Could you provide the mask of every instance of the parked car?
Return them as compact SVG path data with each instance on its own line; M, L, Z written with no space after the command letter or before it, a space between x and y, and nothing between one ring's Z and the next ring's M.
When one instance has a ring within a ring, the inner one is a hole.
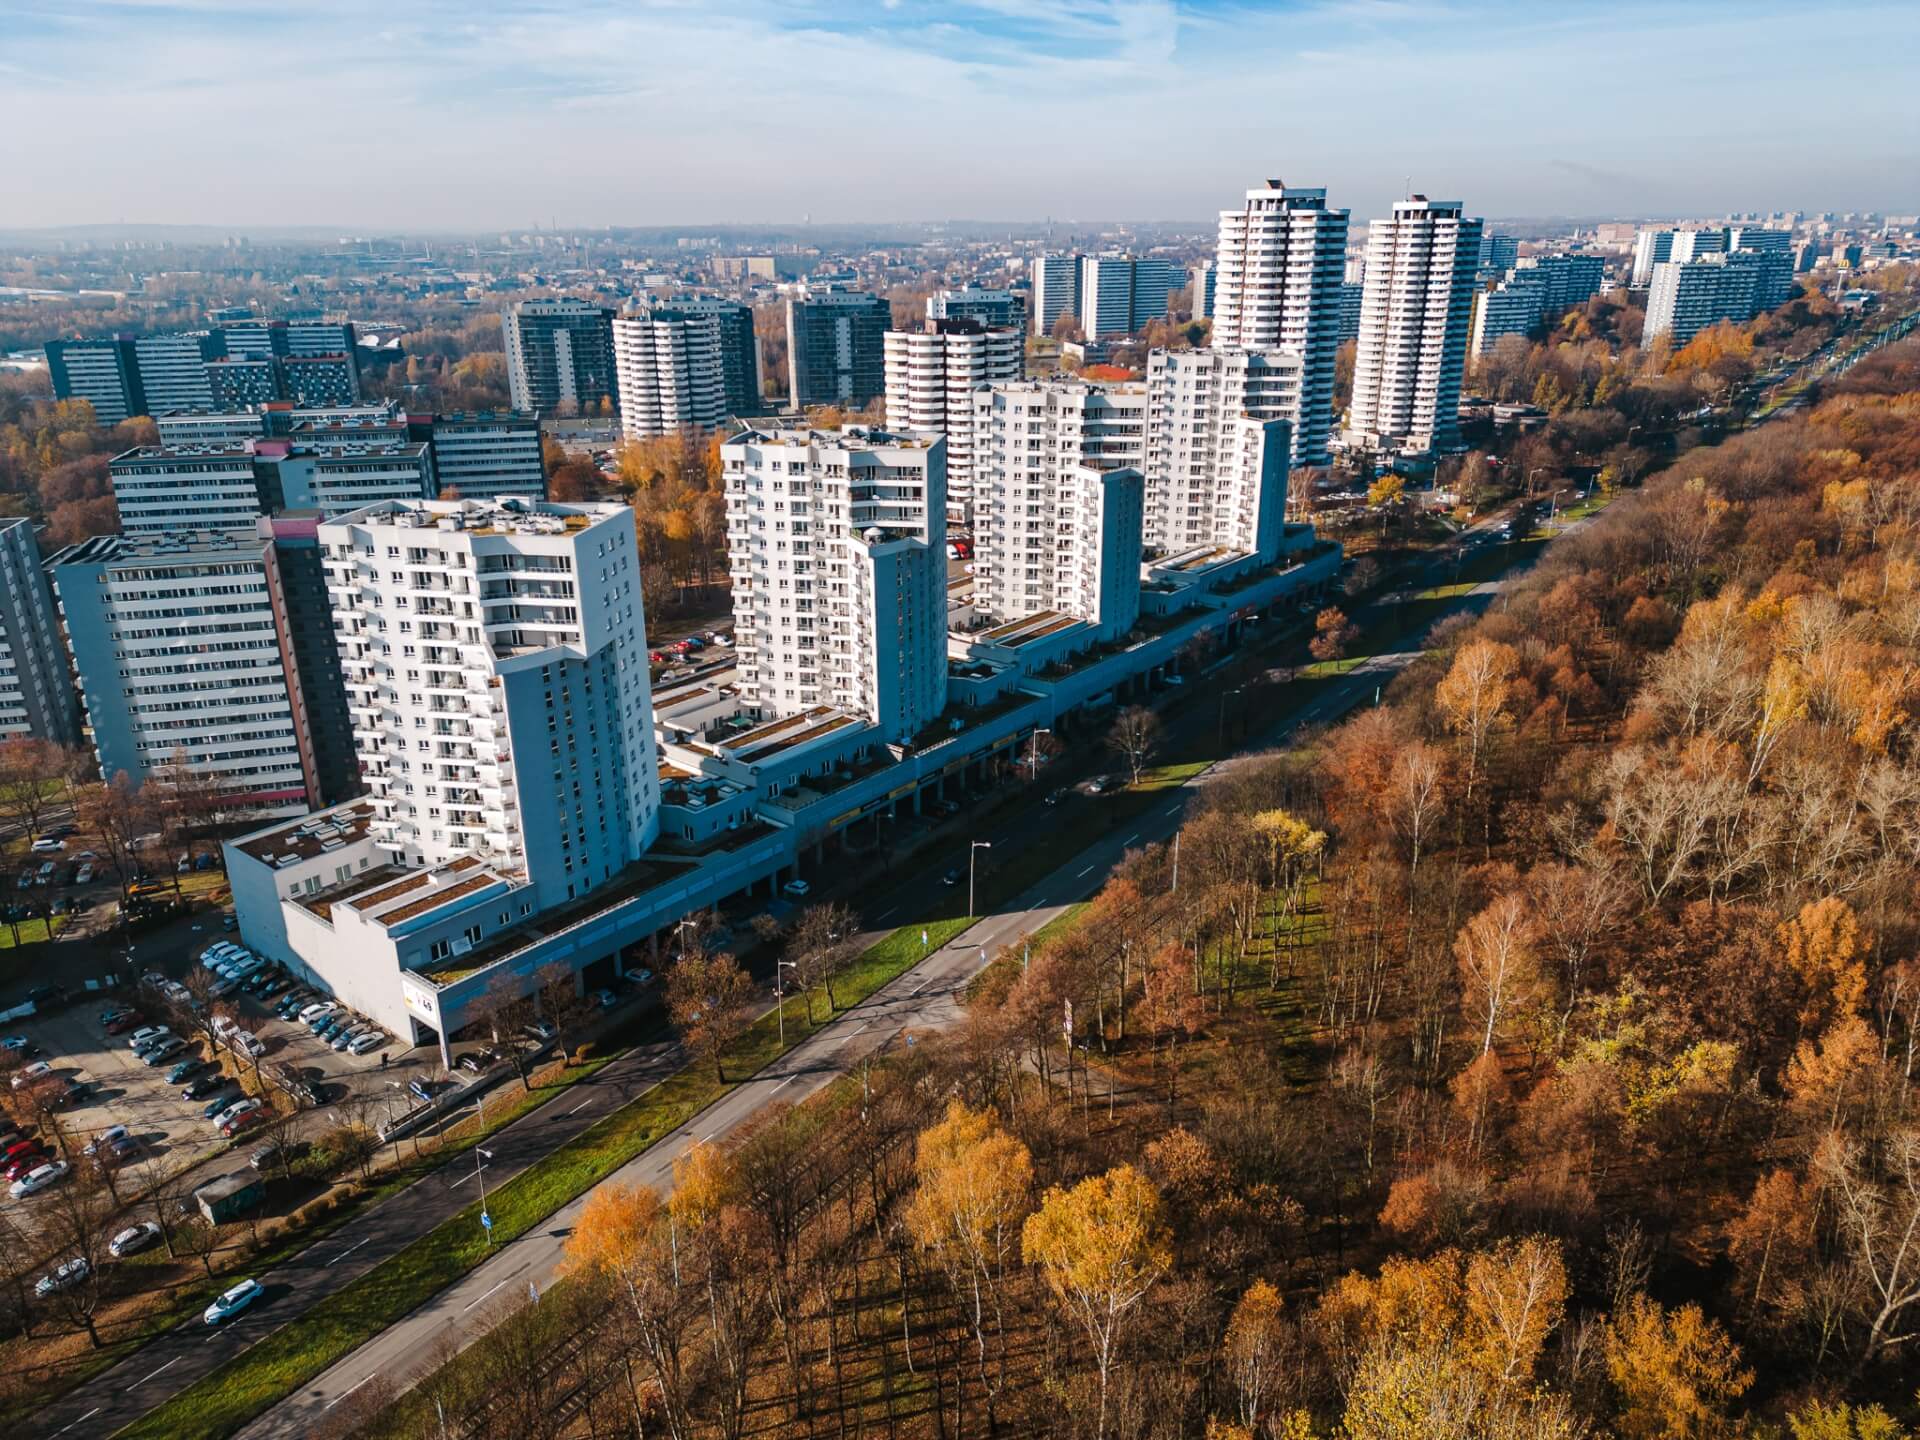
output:
M203 1073L208 1067L208 1062L198 1054L179 1060L167 1074L167 1082L172 1085L178 1085Z
M220 1121L219 1130L223 1138L231 1138L256 1125L265 1123L268 1117L264 1110L242 1110Z
M214 1072L203 1075L181 1090L182 1099L189 1101L205 1100L229 1089L232 1083L228 1077L218 1072Z
M228 1038L229 1047L237 1052L256 1059L265 1053L265 1045L253 1033L243 1030L235 1030Z
M53 1160L52 1153L37 1145L32 1150L10 1161L4 1171L4 1178L9 1181L16 1181L29 1173Z
M795 879L785 883L782 888L782 893L793 898L803 898L811 892L811 885L803 879Z
M483 1073L488 1067L488 1063L476 1052L469 1052L460 1056L455 1062L456 1068L475 1075Z
M295 1140L273 1140L253 1151L249 1158L249 1164L257 1171L264 1172L271 1167L281 1165L283 1157L288 1163L298 1158L310 1148L306 1142Z
M942 876L942 885L949 887L959 886L963 878L960 868L954 867L947 870Z
M129 1009L119 1013L105 1025L106 1034L117 1035L142 1026L145 1018L140 1012Z
M172 1034L170 1027L163 1025L139 1028L129 1037L129 1049L137 1050L148 1044Z
M438 1083L427 1079L417 1077L409 1081L407 1088L417 1098L423 1102L430 1101L439 1088Z
M107 1155L114 1163L124 1165L137 1157L142 1147L142 1142L136 1136L128 1135L115 1140L108 1148Z
M247 1278L227 1290L208 1306L203 1315L204 1322L210 1326L219 1325L257 1301L264 1292L258 1281Z
M215 1124L224 1130L226 1126L240 1115L251 1113L262 1108L262 1101L252 1097L240 1097L230 1101L220 1110L214 1113L213 1119Z
M50 836L45 836L32 842L31 851L37 854L43 854L61 851L65 849L65 840Z
M542 1042L550 1041L556 1038L558 1032L550 1023L543 1021L533 1021L523 1026L523 1033L536 1040Z
M85 885L91 883L95 875L95 868L92 862L84 862L76 873L74 883L78 885Z
M70 1167L66 1161L53 1160L33 1168L12 1183L9 1189L9 1196L17 1199L37 1193L61 1181L69 1174Z
M68 1107L76 1106L88 1100L93 1094L95 1087L93 1082L78 1078L69 1078L60 1097L60 1103Z
M22 1054L30 1054L36 1052L38 1047L34 1046L27 1037L15 1035L7 1037L0 1041L0 1049Z
M161 1227L155 1222L150 1220L141 1222L119 1232L109 1242L109 1253L115 1258L120 1258L143 1251L162 1237Z
M340 1008L336 1002L322 1000L308 1005L298 1012L298 1019L303 1023L311 1024L313 1020L332 1013Z
M150 1068L159 1066L187 1049L187 1042L179 1037L167 1037L139 1053L143 1063Z
M102 1131L86 1145L84 1153L91 1156L108 1147L116 1140L127 1137L130 1133L128 1127L122 1124L116 1124Z
M31 1085L35 1082L50 1075L52 1071L50 1063L45 1061L39 1061L28 1065L11 1076L11 1088L18 1090Z
M620 998L610 989L600 989L593 992L590 998L593 1004L603 1010L610 1010L614 1008L620 1003Z
M73 1257L43 1276L35 1285L35 1294L42 1298L74 1288L85 1281L91 1272L91 1267L85 1257Z
M387 1037L383 1031L375 1029L364 1033L347 1047L350 1054L362 1055L387 1044Z

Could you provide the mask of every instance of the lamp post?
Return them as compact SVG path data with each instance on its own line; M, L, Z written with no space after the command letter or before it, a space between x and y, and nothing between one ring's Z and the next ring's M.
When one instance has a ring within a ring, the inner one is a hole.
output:
M487 1206L483 1158L488 1161L493 1157L492 1153L476 1146L476 1174L481 1192L482 1222L486 1235L488 1246L492 1244L492 1230L491 1219Z
M778 1020L779 1044L783 1052L785 1048L784 1035L784 1003L783 972L787 969L798 969L798 963L779 959L776 963L776 1005Z
M1037 742L1039 735L1046 734L1050 736L1053 732L1048 727L1036 727L1031 736L1030 747L1030 783L1037 778Z
M969 879L968 883L969 899L968 916L972 917L975 913L975 879L977 851L982 848L992 848L991 842L979 841L971 841L969 856Z

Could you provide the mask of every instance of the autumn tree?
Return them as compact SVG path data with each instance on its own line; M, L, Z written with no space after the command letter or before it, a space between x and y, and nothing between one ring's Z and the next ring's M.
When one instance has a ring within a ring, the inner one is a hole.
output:
M1480 1036L1483 1054L1491 1050L1504 1022L1515 1008L1537 995L1539 975L1536 945L1537 925L1522 896L1510 893L1499 897L1471 918L1455 939L1454 950L1463 987L1462 1006Z
M1328 607L1318 613L1315 620L1315 635L1309 643L1309 650L1316 661L1331 663L1343 659L1349 648L1360 636L1359 627L1351 622L1345 612L1336 607Z
M1135 1309L1172 1265L1172 1250L1157 1191L1144 1175L1124 1164L1068 1189L1052 1187L1022 1229L1022 1251L1025 1262L1038 1268L1057 1301L1085 1330L1093 1349L1098 1379L1097 1440L1106 1437L1110 1379L1125 1326Z
M1223 1358L1237 1398L1239 1421L1250 1432L1257 1432L1274 1411L1277 1396L1298 1364L1291 1348L1292 1333L1285 1316L1282 1296L1272 1284L1263 1279L1254 1281L1241 1296L1230 1317L1224 1339Z
M1466 754L1465 799L1470 805L1486 761L1487 750L1500 729L1510 721L1507 708L1519 666L1517 651L1502 641L1474 640L1460 647L1446 675L1435 688L1434 697L1446 728L1460 738Z
M1641 1294L1629 1298L1625 1311L1614 1315L1604 1335L1604 1362L1618 1400L1617 1428L1624 1440L1666 1440L1677 1435L1705 1440L1734 1433L1727 1409L1753 1384L1753 1371L1741 1367L1739 1346L1691 1303L1670 1311Z
M1162 739L1163 725L1157 713L1145 706L1133 705L1120 710L1107 738L1107 746L1121 757L1129 772L1131 783L1138 784L1146 766L1159 747Z
M1002 1131L992 1111L971 1109L954 1098L941 1122L920 1133L915 1152L916 1188L908 1204L906 1223L915 1244L935 1258L969 1317L980 1381L990 1398L1004 1381L1005 1319L1002 1292L1008 1259L1013 1255L1020 1225L1029 1212L1033 1178L1031 1158L1025 1145ZM990 1311L1000 1379L989 1379L987 1330Z
M749 1009L755 992L753 982L732 953L688 947L667 972L666 995L669 1018L692 1054L701 1062L711 1061L717 1079L725 1081L724 1062L726 1048L744 1033L753 1020Z

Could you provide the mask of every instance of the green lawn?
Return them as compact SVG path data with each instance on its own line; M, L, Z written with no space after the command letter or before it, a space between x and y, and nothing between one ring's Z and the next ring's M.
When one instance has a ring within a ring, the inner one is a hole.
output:
M36 918L23 921L16 926L10 923L0 924L0 950L48 941L55 938L66 926L70 917L62 915L47 918Z
M489 1250L475 1203L273 1335L119 1433L151 1440L227 1436L482 1262ZM769 1010L727 1054L725 1082L704 1067L683 1069L487 1196L497 1244L518 1237L612 1173L782 1053L777 1016ZM856 1004L922 959L921 930L926 929L930 950L946 943L972 922L955 917L899 929L864 952L834 989L842 1008ZM824 1003L817 1004L813 1024L790 999L786 1017L787 1049L799 1044L831 1020Z

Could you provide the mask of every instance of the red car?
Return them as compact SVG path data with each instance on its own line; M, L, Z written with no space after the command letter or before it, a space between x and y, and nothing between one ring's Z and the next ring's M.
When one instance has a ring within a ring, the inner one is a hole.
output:
M254 1126L265 1122L269 1115L263 1110L256 1110L243 1113L222 1124L219 1131L224 1138L231 1138Z
M9 1182L17 1179L31 1170L52 1159L51 1152L44 1149L37 1149L20 1155L8 1164L3 1176Z
M127 1012L116 1017L105 1026L108 1035L117 1035L144 1024L144 1017L137 1012Z

